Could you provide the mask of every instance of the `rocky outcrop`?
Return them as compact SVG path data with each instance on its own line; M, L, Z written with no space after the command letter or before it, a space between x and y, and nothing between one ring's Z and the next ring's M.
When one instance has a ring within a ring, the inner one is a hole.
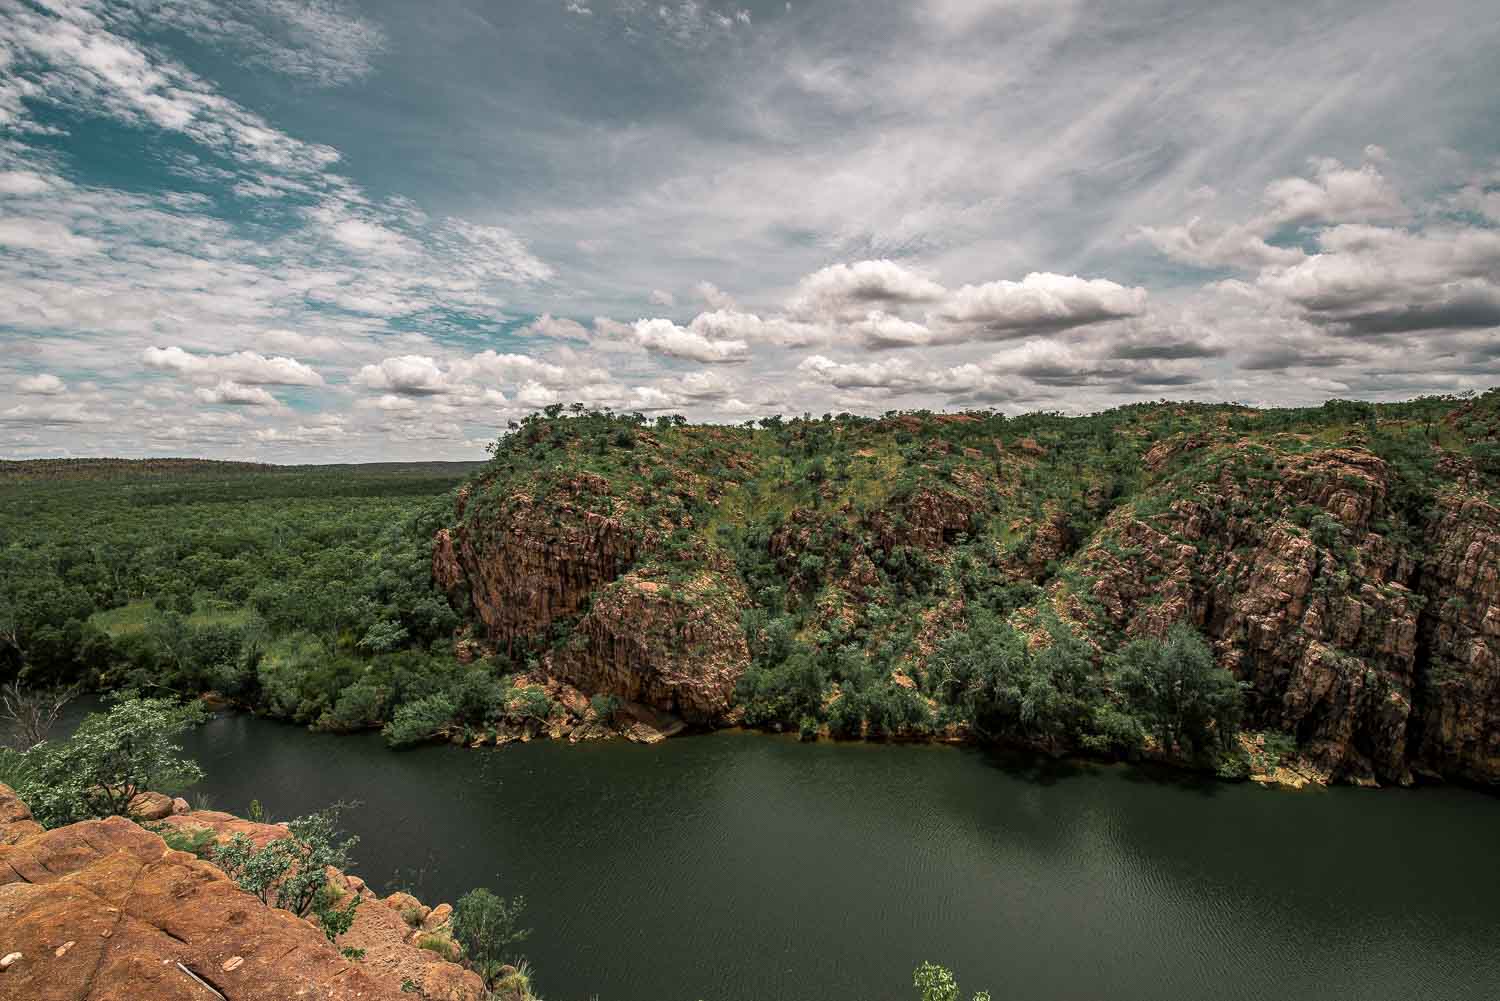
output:
M597 591L590 609L574 631L574 641L553 656L548 670L584 691L608 693L672 713L692 723L712 723L729 707L736 683L750 660L740 612L747 601L741 583L726 567L706 568L686 581L647 569L628 574Z
M604 479L582 473L543 497L516 493L499 502L494 510L470 511L467 494L459 497L460 524L439 532L434 543L433 578L455 601L472 609L491 644L508 650L544 635L555 620L578 614L597 587L618 577L634 561L641 542L614 514L615 502Z
M1500 675L1492 644L1500 629L1494 561L1500 554L1494 511L1476 502L1449 501L1427 544L1437 553L1425 563L1376 527L1388 515L1389 472L1381 459L1360 448L1340 448L1285 456L1271 477L1245 477L1239 455L1227 454L1220 474L1158 514L1118 511L1079 558L1090 592L1066 597L1077 619L1102 618L1128 635L1161 635L1173 621L1190 621L1214 639L1222 663L1249 685L1252 721L1296 735L1306 762L1336 780L1409 783L1415 771L1500 782Z
M1417 692L1416 753L1421 766L1440 774L1454 774L1477 781L1500 782L1500 511L1484 500L1462 493L1443 498L1439 515L1429 531L1419 587L1428 604L1421 623L1419 655L1422 683Z
M84 822L42 833L10 789L0 785L0 925L0 952L21 954L0 976L0 998L30 1001L111 1001L128 998L202 1001L215 991L228 1001L298 998L319 1001L425 998L447 1001L479 1001L483 986L476 975L409 942L414 933L402 917L371 898L356 909L355 925L334 947L312 923L266 905L239 888L218 868L187 853L170 849L160 836L122 817ZM256 825L220 814L189 814L170 815L163 823L178 827L208 827L225 835L239 829L263 841L286 833L275 825ZM358 879L333 873L345 892L369 893ZM363 960L346 958L339 947L365 948ZM418 992L403 991L403 980L415 985Z
M473 510L467 497L459 499L460 524L439 532L434 545L433 576L456 603L471 608L492 648L511 650L548 637L556 623L577 617L568 640L546 657L545 673L591 694L606 694L674 714L695 723L711 723L725 712L749 655L740 622L743 589L723 555L706 551L699 571L689 580L676 579L660 568L629 569L639 553L648 547L651 531L627 527L621 515L627 506L610 495L606 480L581 473L542 497L514 494L486 512Z

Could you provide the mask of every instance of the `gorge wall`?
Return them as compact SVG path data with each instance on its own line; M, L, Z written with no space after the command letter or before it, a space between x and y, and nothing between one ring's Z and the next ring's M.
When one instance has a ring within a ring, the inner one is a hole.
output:
M1383 458L1361 425L1264 433L1253 410L1160 408L1091 432L1092 439L1019 435L996 416L920 416L865 423L818 421L738 434L694 427L631 431L628 451L588 435L581 421L538 422L518 434L515 450L544 448L551 465L540 476L523 455L497 462L459 495L455 523L436 536L432 575L473 622L460 641L532 658L534 667L589 692L613 693L706 725L736 717L736 682L765 639L758 613L794 609L804 641L889 645L892 616L923 624L896 659L898 672L918 676L932 644L962 625L978 579L1035 589L1013 618L1024 623L1046 607L1076 627L1101 654L1134 636L1162 636L1174 622L1189 622L1210 640L1221 665L1246 684L1248 723L1294 737L1305 765L1325 780L1380 784L1441 777L1500 784L1500 519L1493 473L1483 473L1461 443L1495 441L1494 400L1449 409L1439 434L1430 415L1418 444ZM908 563L927 575L914 585L901 579Z

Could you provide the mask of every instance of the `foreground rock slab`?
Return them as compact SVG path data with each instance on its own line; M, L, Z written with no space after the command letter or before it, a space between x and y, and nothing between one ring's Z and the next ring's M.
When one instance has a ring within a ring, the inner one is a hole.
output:
M218 868L187 853L169 849L160 836L123 817L89 821L42 833L10 788L0 787L0 873L0 953L12 961L0 974L0 1001L211 1001L215 993L227 1001L339 1001L426 998L448 1001L478 1001L483 987L475 974L404 941L409 932L399 914L374 904L360 906L356 927L339 944L365 948L378 959L372 964L348 959L312 924L244 892ZM172 817L177 826L190 826L191 813ZM279 827L255 825L266 838ZM409 979L418 992L402 991L402 979ZM361 892L345 880L346 892Z

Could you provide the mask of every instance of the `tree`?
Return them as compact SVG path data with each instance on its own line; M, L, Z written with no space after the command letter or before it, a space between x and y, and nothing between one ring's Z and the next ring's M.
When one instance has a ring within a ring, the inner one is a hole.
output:
M1119 687L1124 692L1134 712L1157 737L1164 751L1170 753L1180 746L1190 757L1203 753L1215 741L1221 749L1227 748L1236 734L1242 713L1243 686L1216 664L1212 651L1198 634L1184 624L1171 626L1164 640L1141 638L1126 644L1115 657L1114 669Z
M344 908L337 906L340 895L327 880L328 867L346 871L350 864L350 851L358 842L357 836L339 840L338 819L342 810L351 805L340 803L288 822L288 835L257 848L247 835L238 832L213 852L211 860L226 872L241 888L257 896L263 903L286 909L302 918L314 913L330 943L350 928L360 898L354 894Z
M471 964L487 983L492 985L501 968L510 959L509 948L527 939L531 933L530 929L518 927L525 904L524 897L503 898L484 888L476 888L465 894L455 906L452 922L454 936L463 947Z
M18 680L0 688L0 724L8 724L9 738L5 742L17 751L24 752L44 741L64 708L77 694L77 687L23 688Z
M169 699L134 699L125 700L103 714L89 714L68 741L39 743L25 754L29 774L21 795L44 825L52 827L85 819L126 814L130 802L140 791L174 791L200 780L203 774L197 763L184 757L173 739L204 718L198 703L179 704Z
M452 722L457 711L454 701L447 694L434 694L404 704L395 710L391 720L381 731L389 745L394 748L407 747L432 739L438 732Z

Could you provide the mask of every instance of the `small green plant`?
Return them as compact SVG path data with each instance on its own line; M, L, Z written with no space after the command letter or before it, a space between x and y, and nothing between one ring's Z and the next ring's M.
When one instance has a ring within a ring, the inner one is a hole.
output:
M427 933L420 936L417 944L419 948L430 951L441 956L446 960L452 960L452 940L440 935Z
M355 961L363 960L367 950L362 948L348 947L343 947L340 951L344 957Z
M262 804L257 798L251 800L247 812L247 819L255 823L261 823L265 822L265 813Z
M420 993L420 987L415 981L408 977L403 977L400 987L401 993Z
M493 982L508 959L511 947L525 941L531 933L530 929L522 928L519 922L525 907L525 897L503 898L484 888L476 888L463 895L454 908L452 926L454 936L461 945L473 968L489 983Z
M497 978L492 987L493 995L498 998L533 998L533 982L536 974L530 963L523 959Z
M415 928L421 925L423 920L421 909L414 906L407 906L402 909L400 913L406 924L410 927Z
M924 962L914 970L913 984L919 991L920 1001L958 1001L960 992L952 972L941 966L928 962ZM974 993L972 1001L991 1001L991 996L987 990Z
M210 860L217 846L215 833L209 828L182 829L160 823L152 828L171 849L190 853L202 859Z

